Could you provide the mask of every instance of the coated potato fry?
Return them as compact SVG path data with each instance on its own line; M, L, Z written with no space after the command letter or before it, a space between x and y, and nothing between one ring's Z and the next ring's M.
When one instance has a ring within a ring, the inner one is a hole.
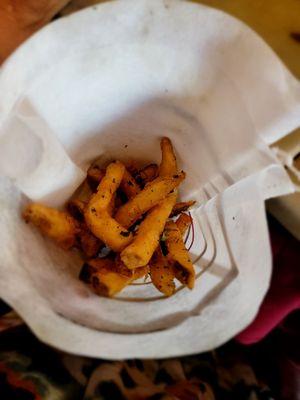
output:
M149 213L140 225L138 231L131 244L122 251L121 258L124 263L129 269L133 269L147 265L159 243L160 237L164 229L165 224L176 201L177 195L174 193L170 195L154 208Z
M169 138L164 137L161 141L162 160L159 169L159 175L163 177L165 176L169 177L175 175L177 172L177 163L175 154L173 148L172 144Z
M125 193L128 199L130 199L136 196L141 190L139 186L132 175L125 169L124 173L123 178L120 185L121 190Z
M191 218L188 214L182 213L176 221L176 225L179 230L182 237L184 236L187 230L191 224Z
M114 251L119 252L123 250L132 240L132 234L119 224L116 220L111 217L111 206L115 193L119 186L123 177L125 169L124 165L119 162L114 162L107 167L106 174L101 181L96 192L91 199L85 210L85 220L87 225L94 235L102 241Z
M178 187L185 177L185 173L181 171L181 173L172 177L159 177L154 180L147 185L139 194L120 207L115 216L115 218L120 224L126 228L128 228L134 224L143 214L152 208L165 198L171 191Z
M120 185L125 171L125 166L117 161L112 163L107 167L105 175L98 186L97 191L91 198L88 206L94 208L98 212L105 210L107 210L112 199L114 194Z
M70 213L72 217L79 221L83 221L84 219L84 211L87 204L87 203L81 200L77 199L73 199L68 202L67 205L68 212Z
M197 201L188 201L186 202L182 202L176 203L172 211L171 216L172 217L176 216L184 212L189 210L196 202Z
M155 287L161 292L167 296L171 296L175 290L175 285L174 281L175 275L173 266L172 262L168 262L168 258L163 255L160 245L159 245L154 254L149 264L151 280ZM191 219L189 215L185 214L181 214L179 218L176 220L176 224L182 236L186 233L186 231L191 224Z
M87 181L91 189L94 191L96 190L99 184L105 175L105 169L103 169L97 166L97 165L93 165L88 169L87 174Z
M122 190L126 195L128 199L132 198L140 192L140 188L131 173L126 169L125 168L123 177L121 182L120 187ZM91 187L95 190L105 175L105 169L101 169L97 166L92 166L94 167L90 167L87 173L87 179Z
M86 203L89 201L93 193L89 185L86 180L79 186L79 187L74 194L72 198L75 199L77 199Z
M85 224L82 224L81 227L79 237L79 245L84 254L89 258L95 257L103 246L104 244L95 236L92 233Z
M140 268L134 271L126 269L125 265L120 267L113 259L101 259L97 258L89 261L90 262L84 264L80 274L80 279L89 284L97 294L104 296L111 297L115 295L136 279L138 279L144 276L149 272L147 267Z
M157 289L161 292L167 296L174 294L175 289L175 285L174 280L175 276L173 268L168 262L167 258L165 258L159 245L151 260L149 265L150 271L150 275L152 282Z
M85 219L87 224L89 228L95 236L101 240L115 252L120 252L127 246L131 243L132 239L132 233L128 231L123 227L105 211L98 213L88 206L85 212Z
M176 225L173 221L168 221L165 228L166 244L168 251L168 259L173 263L175 275L178 280L182 283L186 285L190 289L194 288L195 277L195 273L193 265L191 261L187 250L185 247L180 231Z
M135 178L138 183L144 187L146 184L153 180L158 176L158 172L159 168L158 168L157 164L150 164L138 171L137 175L135 175Z
M23 217L26 222L31 222L46 236L50 238L54 241L61 247L68 250L76 244L76 236L79 231L79 226L75 219L72 216L65 212L61 211L35 203L32 203L27 206L23 213Z

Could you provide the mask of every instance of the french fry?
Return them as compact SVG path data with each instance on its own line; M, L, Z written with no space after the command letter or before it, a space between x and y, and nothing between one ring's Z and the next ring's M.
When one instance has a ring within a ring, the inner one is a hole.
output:
M160 237L164 229L165 224L176 201L176 194L174 193L170 195L154 208L148 214L139 227L138 231L131 244L122 251L121 258L124 263L129 269L133 269L147 265L159 243Z
M163 254L159 245L154 253L152 258L149 264L150 271L150 275L152 282L156 288L166 296L170 296L174 293L175 289L175 285L174 280L175 276L173 268L168 262L167 258Z
M173 148L172 144L169 138L165 137L161 139L161 143L162 159L159 169L159 175L163 177L165 176L170 177L176 174L177 172L177 163L175 154Z
M94 235L102 241L114 251L119 252L123 250L132 240L132 233L128 231L109 214L111 211L110 207L114 196L122 180L125 169L124 165L119 162L114 162L107 167L106 174L99 184L97 191L92 197L85 210L85 220L87 225Z
M116 205L116 191L112 196L111 200L107 208L107 211L110 216L114 216L113 215L115 211Z
M189 210L196 202L197 201L188 201L186 202L182 202L176 203L172 211L171 216L172 217L176 216L184 212Z
M182 182L185 177L185 173L181 171L181 173L172 177L159 177L154 180L147 185L139 194L120 207L115 216L115 218L120 224L126 228L128 228L134 224L141 216L152 208L156 205L161 201Z
M67 209L69 213L70 213L72 217L79 221L83 221L84 219L84 211L87 204L87 203L81 200L77 199L71 199L67 204Z
M135 175L135 178L138 183L142 186L144 187L145 185L155 179L158 175L158 168L157 164L150 164L138 171L137 175Z
M65 212L61 211L35 203L32 203L27 206L23 213L23 217L26 222L30 222L38 228L43 234L51 239L64 249L69 249L76 244L76 236L79 231L79 226L76 220L72 216Z
M137 194L139 193L140 189L139 185L137 183L134 178L131 174L127 169L125 169L122 181L121 182L120 187L127 197L129 199L133 197ZM95 190L105 175L105 169L101 169L97 166L93 166L88 169L87 175L87 179L91 187Z
M89 207L94 207L98 213L99 211L107 210L112 199L114 194L120 185L125 171L125 166L117 161L112 163L107 167L105 175L98 186L97 191L91 198L89 203Z
M100 250L103 246L104 244L95 236L92 233L87 227L86 224L82 224L81 227L79 235L79 246L80 248L87 257L90 258L96 257Z
M163 255L160 245L159 245L154 254L149 264L151 280L155 287L161 292L167 296L171 296L175 290L175 285L174 280L175 276L174 269L172 263L168 261L167 257ZM176 220L176 224L182 236L183 236L188 228L191 224L191 219L189 215L185 214L181 214L179 218Z
M93 211L94 209L88 206L85 212L85 219L87 224L89 228L95 236L101 240L115 252L120 252L127 246L131 243L132 239L132 233L127 230L123 227L114 219L109 215L107 211L102 211L99 213Z
M89 185L93 192L94 191L97 189L97 188L99 184L105 175L105 169L101 168L96 165L91 165L87 172L87 178L86 178Z
M123 178L120 185L121 190L125 193L128 199L130 199L136 196L141 190L134 178L126 168L124 172Z
M182 283L186 285L190 289L194 288L195 277L195 273L193 265L191 261L187 250L185 247L182 237L181 232L173 221L168 221L165 228L166 244L168 251L168 256L169 261L173 263L174 272L177 279Z
M93 193L93 192L90 187L86 180L79 186L79 187L75 192L73 196L72 195L72 199L76 199L84 202L87 203L90 199Z
M133 281L146 275L148 271L147 267L140 268L134 271L130 270L123 266L118 265L113 259L98 259L89 260L89 262L84 264L80 274L80 279L89 284L97 294L109 297L116 295L118 293Z
M190 226L192 221L191 222L191 218L188 214L182 213L176 221L176 225L179 230L182 237L184 236L187 230Z

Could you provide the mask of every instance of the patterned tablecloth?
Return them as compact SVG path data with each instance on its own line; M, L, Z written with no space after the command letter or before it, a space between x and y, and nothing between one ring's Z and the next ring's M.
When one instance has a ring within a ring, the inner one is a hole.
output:
M266 384L264 379L251 359L258 349L251 349L251 357L249 350L234 343L230 343L214 352L183 358L157 361L153 360L137 360L113 362L83 358L65 354L50 348L41 343L33 336L14 312L10 312L3 315L0 319L0 399L5 400L144 400L198 400L211 400L215 399L234 400L270 400L275 398ZM264 359L255 362L262 366ZM271 372L269 364L264 370ZM275 368L271 375L276 376Z

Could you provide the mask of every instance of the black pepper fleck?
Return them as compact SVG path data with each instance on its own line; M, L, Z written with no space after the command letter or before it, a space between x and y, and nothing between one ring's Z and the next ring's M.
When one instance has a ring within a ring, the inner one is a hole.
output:
M296 42L300 43L300 32L291 32L290 35L290 37L296 41Z
M121 235L124 237L128 237L130 234L130 232L126 231L121 231L120 234Z

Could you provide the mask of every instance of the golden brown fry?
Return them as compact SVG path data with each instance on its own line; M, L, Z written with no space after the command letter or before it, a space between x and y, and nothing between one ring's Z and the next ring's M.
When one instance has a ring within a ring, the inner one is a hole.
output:
M180 231L176 225L173 221L168 221L165 228L166 244L168 251L168 259L173 263L175 275L178 280L182 283L188 286L189 290L194 287L195 277L195 273L194 268L189 256L188 251L185 247Z
M188 201L186 202L182 202L176 203L172 211L171 216L172 217L176 216L188 210L197 202L195 201Z
M135 176L140 168L138 162L135 160L127 160L125 164L126 169L129 171L132 176Z
M115 192L112 196L111 200L107 208L107 211L110 216L114 216L113 215L115 211L116 205L116 194Z
M184 236L187 230L190 226L192 221L190 216L188 214L182 213L176 221L176 225L179 230L182 237Z
M111 297L118 293L125 287L135 280L140 278L146 275L148 271L147 267L139 268L134 271L130 270L111 259L101 259L97 258L89 261L88 263L84 264L80 274L80 279L89 284L97 294L105 296Z
M107 167L105 175L98 186L97 191L91 198L89 203L89 207L93 207L98 212L105 210L107 210L112 199L114 194L120 185L125 171L125 168L123 164L117 161L112 163Z
M106 174L100 183L96 192L92 197L85 210L85 220L89 228L95 236L101 240L115 252L121 252L132 240L132 233L129 232L114 219L110 216L112 200L121 182L125 169L124 165L119 162L114 162L107 167Z
M87 203L81 200L77 199L72 199L74 200L70 200L67 204L67 209L69 213L70 213L72 217L79 221L82 221L84 218L84 210L87 204Z
M88 226L92 233L101 240L115 252L120 252L127 246L131 243L132 239L132 233L128 231L123 227L105 211L98 213L88 206L85 212L85 219Z
M133 177L127 169L125 169L124 173L123 178L120 185L121 190L125 193L128 199L130 199L136 196L141 190L139 186Z
M150 270L150 274L152 282L157 289L161 292L167 296L171 296L175 290L175 285L174 281L175 275L173 266L172 262L168 262L168 258L163 255L160 245L159 245L154 254L149 264ZM186 231L191 224L191 219L189 215L185 214L181 214L179 218L176 220L176 224L182 236L186 233Z
M139 194L120 207L115 216L115 218L120 224L126 228L128 228L134 224L143 214L152 208L165 198L171 191L178 187L185 177L185 173L181 171L181 173L172 177L159 177L154 180L147 185Z
M96 257L100 250L103 246L104 244L95 236L92 233L87 227L86 224L82 223L81 228L79 236L79 244L80 248L87 257L90 258Z
M35 203L32 203L26 207L23 213L23 217L26 222L31 222L45 235L54 240L61 248L68 249L74 246L76 242L76 236L79 231L79 227L77 221L72 216L65 212L61 211Z
M148 183L155 179L158 175L158 168L157 164L151 164L149 165L148 165L139 171L135 176L136 181L143 187Z
M105 169L103 169L99 167L96 165L91 165L87 172L87 181L91 189L94 191L96 190L99 184L105 175Z
M150 275L152 282L157 289L161 292L167 296L174 294L175 289L175 285L174 280L175 276L174 271L172 265L169 264L167 259L162 253L160 246L158 246L151 260L149 265L150 269Z
M121 258L124 263L129 269L133 269L147 265L159 243L159 240L164 228L166 222L176 201L176 195L174 192L165 199L152 210L148 214L139 227L138 231L131 244L122 251Z
M171 177L177 173L177 163L172 144L169 138L165 137L161 139L161 143L162 159L159 169L159 175L165 177L163 176L167 176Z

